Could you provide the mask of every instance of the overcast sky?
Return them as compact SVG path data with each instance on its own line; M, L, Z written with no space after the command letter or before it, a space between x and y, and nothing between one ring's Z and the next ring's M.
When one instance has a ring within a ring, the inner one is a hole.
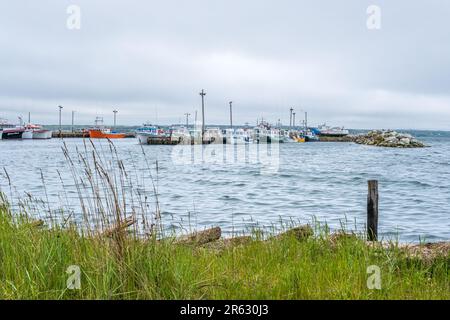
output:
M289 124L289 108L294 107L300 120L302 111L308 111L311 124L327 123L352 128L413 128L450 130L450 2L446 0L379 0L313 1L291 0L167 0L161 1L63 0L18 0L0 2L0 116L16 122L18 115L26 116L31 111L33 123L58 124L58 105L64 105L63 122L70 123L70 112L76 109L77 123L92 124L97 115L112 123L114 107L119 110L119 124L139 124L147 120L164 124L184 121L186 112L192 113L191 122L196 109L201 110L199 90L206 89L206 123L228 124L228 101L234 101L235 123L255 123L257 118L263 117L274 123L279 119ZM67 7L73 4L81 8L81 30L67 29ZM381 30L367 29L367 7L373 4L381 8Z

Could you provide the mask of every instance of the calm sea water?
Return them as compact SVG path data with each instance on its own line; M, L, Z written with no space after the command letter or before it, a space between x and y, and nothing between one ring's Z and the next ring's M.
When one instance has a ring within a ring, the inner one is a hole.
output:
M398 237L403 241L418 241L420 236L429 241L450 240L450 133L440 132L412 132L432 147L421 149L385 149L346 143L280 144L278 172L264 175L256 164L244 163L228 165L207 164L180 165L172 162L173 146L143 146L151 167L158 161L157 183L164 222L176 225L190 225L197 229L218 224L227 232L243 230L255 225L262 226L279 225L281 221L309 222L314 219L327 223L334 229L345 223L349 229L363 230L366 216L367 179L378 179L380 184L380 232L385 237ZM0 166L8 172L14 188L10 188L4 171L0 175L0 188L15 201L27 193L49 200L53 208L58 208L63 198L76 208L76 195L72 178L61 150L62 142L57 139L47 141L0 141ZM115 141L119 156L129 171L136 172L137 181L146 170L141 148L134 139ZM71 150L83 146L83 139L69 139L65 141ZM96 142L100 150L107 150L107 143L103 141ZM66 190L62 196L62 183Z

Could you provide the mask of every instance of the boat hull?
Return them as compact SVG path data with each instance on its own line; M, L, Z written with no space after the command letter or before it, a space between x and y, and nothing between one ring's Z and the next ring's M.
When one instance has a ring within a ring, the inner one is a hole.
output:
M29 130L25 130L27 131L24 131L22 135L22 139L29 140L29 139L33 139L33 131Z
M48 130L40 130L38 131L34 131L33 134L33 139L44 140L53 138L52 137L52 131Z
M145 145L149 144L149 137L151 136L144 134L138 134L137 136L139 143L140 144Z
M3 131L2 134L2 138L3 140L16 139L22 139L22 134L23 136L24 131Z
M105 133L100 130L89 130L89 135L91 139L122 139L126 137L126 135L121 133Z

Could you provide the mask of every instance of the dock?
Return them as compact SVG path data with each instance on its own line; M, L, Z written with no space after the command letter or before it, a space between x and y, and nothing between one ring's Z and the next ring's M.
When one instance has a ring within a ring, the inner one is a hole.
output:
M84 131L73 131L75 132L69 131L60 131L62 132L57 131L53 131L52 136L52 138L65 138L63 139L70 138L89 138L89 133ZM130 133L126 133L126 137L124 138L135 138L136 136L134 132L128 132Z

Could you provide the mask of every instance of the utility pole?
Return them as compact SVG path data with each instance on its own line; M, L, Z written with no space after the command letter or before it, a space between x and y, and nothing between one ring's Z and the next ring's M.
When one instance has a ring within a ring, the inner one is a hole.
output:
M74 121L75 111L72 111L72 115L71 130L73 134L74 132Z
M188 113L185 113L186 119L186 128L189 129L189 116L192 114Z
M234 102L230 101L229 103L230 107L230 121L231 129L233 129L233 116L232 103Z
M62 111L63 107L61 106L57 107L59 108L59 135L61 138L62 134Z
M204 98L206 95L206 93L205 93L203 88L200 94L200 95L202 99L202 143L204 142L205 128L205 109Z
M307 132L308 126L308 112L305 112L305 129Z
M115 110L113 111L114 115L114 130L116 130L117 121L115 120L117 120L117 116L118 110Z
M290 128L292 128L292 121L293 113L294 109L292 107L290 110Z

